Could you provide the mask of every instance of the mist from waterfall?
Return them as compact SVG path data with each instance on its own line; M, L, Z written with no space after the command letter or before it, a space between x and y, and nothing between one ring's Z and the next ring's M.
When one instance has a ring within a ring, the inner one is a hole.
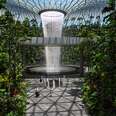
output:
M43 12L41 15L43 30L45 39L46 38L61 38L62 34L62 30L64 18L64 14L60 12L56 11L45 11L47 12ZM60 62L61 50L59 49L62 49L58 46L49 46L49 45L45 47L46 63L47 72L59 72L60 70Z

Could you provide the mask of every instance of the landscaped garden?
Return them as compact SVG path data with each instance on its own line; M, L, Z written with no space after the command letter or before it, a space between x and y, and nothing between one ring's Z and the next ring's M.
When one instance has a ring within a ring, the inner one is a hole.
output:
M83 102L85 105L87 112L90 116L116 116L116 11L115 0L108 0L108 6L103 9L102 13L107 14L104 18L102 24L99 19L95 23L91 23L92 17L91 15L89 22L87 20L85 24L80 24L80 26L72 25L69 28L68 26L64 28L63 33L65 36L69 36L82 37L83 39L79 44L72 46L62 46L61 51L61 61L63 65L65 64L76 65L80 64L80 77L85 78L81 89ZM20 44L20 41L30 40L33 37L40 37L44 35L42 29L42 25L38 26L38 22L34 19L30 21L30 19L26 18L22 21L15 19L11 12L5 7L6 0L0 0L0 12L1 10L0 19L0 116L24 116L26 111L27 99L27 90L30 85L24 80L23 72L26 66L32 64L36 64L36 58L38 57L42 64L45 61L44 46L28 46ZM84 72L84 67L88 68L88 72ZM81 17L79 20L83 20Z

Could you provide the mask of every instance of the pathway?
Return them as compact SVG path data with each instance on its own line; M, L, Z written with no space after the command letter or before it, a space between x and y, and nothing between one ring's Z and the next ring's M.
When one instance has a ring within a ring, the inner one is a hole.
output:
M53 89L47 88L43 86L36 80L30 80L31 84L32 84L28 91L28 100L26 116L87 116L87 115L85 111L84 106L82 102L81 95L80 87L78 86L75 87L75 85L72 86L71 78L67 83L66 86L62 87L55 88ZM38 87L39 97L36 97L35 94L35 88Z

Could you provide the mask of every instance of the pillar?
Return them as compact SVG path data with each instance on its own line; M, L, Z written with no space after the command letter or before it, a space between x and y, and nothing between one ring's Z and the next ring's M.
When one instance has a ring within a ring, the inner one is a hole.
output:
M47 80L48 88L50 88L49 81L48 77Z
M53 78L53 90L56 86L55 85L55 80Z
M61 87L61 79L59 77L59 87Z

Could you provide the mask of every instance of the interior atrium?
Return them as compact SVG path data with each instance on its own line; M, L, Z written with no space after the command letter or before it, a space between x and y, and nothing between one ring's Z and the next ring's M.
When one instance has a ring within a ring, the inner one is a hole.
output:
M116 116L116 0L0 0L0 116Z

